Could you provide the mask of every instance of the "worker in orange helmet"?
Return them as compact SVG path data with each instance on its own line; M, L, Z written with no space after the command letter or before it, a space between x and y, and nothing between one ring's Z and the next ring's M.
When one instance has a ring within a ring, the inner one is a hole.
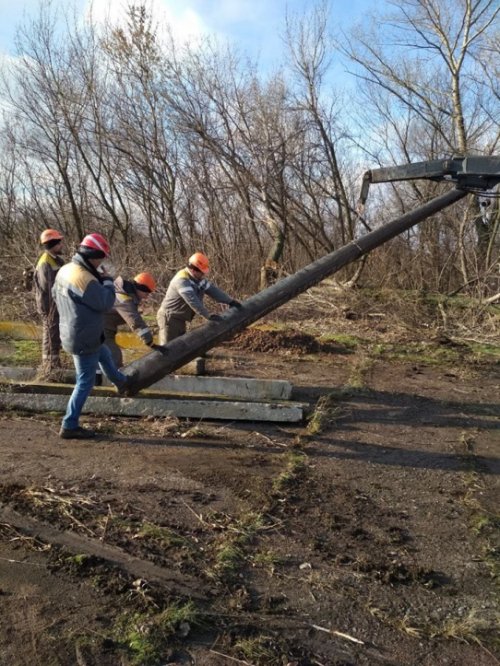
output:
M115 300L113 308L105 314L104 325L105 343L110 348L115 364L120 368L123 364L123 357L122 352L115 340L119 325L126 324L140 338L145 345L153 346L153 334L151 329L144 320L140 312L140 307L156 289L156 281L149 272L141 272L131 280L126 280L119 275L114 281L115 291Z
M45 229L40 236L40 241L43 251L37 262L33 277L33 281L37 311L41 318L42 326L42 361L38 371L40 377L46 379L57 379L57 371L61 368L60 357L61 343L59 329L59 317L56 305L52 296L52 288L58 271L65 262L62 258L63 236L60 232L54 229Z
M170 282L166 294L157 314L157 320L159 327L159 341L162 346L185 333L187 324L197 314L207 320L216 321L222 318L217 314L211 314L204 305L203 298L205 293L218 303L224 303L231 307L242 308L241 303L230 296L209 281L206 277L210 269L209 260L206 255L200 252L195 252L189 259L186 267L177 272Z

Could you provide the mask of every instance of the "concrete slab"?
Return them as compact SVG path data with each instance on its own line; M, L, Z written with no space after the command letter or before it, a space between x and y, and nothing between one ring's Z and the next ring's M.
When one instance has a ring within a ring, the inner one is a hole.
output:
M169 375L151 386L148 390L156 390L165 391L169 393L222 396L242 400L289 400L292 393L292 383L282 380L264 380L249 378L212 377L203 376ZM31 381L35 375L35 370L30 368L0 367L0 376L15 381ZM68 382L74 381L72 375L68 372ZM110 385L105 378L103 384Z
M131 416L171 416L207 420L244 420L297 423L302 421L304 416L304 405L300 403L282 403L242 402L226 400L212 400L194 399L190 400L136 397L132 398L90 396L85 403L85 413ZM23 409L28 411L41 412L53 411L64 412L68 401L68 396L58 394L16 393L3 390L0 394L0 405L7 409Z
M263 380L248 378L215 377L209 376L186 376L170 375L149 386L148 390L163 391L170 393L205 395L222 396L245 400L289 400L292 393L292 383L282 380Z

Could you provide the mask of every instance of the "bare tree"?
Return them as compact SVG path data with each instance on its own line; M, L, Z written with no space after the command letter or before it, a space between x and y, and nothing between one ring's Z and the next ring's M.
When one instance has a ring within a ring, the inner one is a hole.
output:
M102 44L114 75L114 80L108 100L113 121L108 133L108 139L116 152L122 156L120 176L127 185L146 228L152 246L159 254L166 247L185 254L186 249L179 212L182 198L182 180L180 174L179 140L169 120L169 108L161 94L163 65L163 59L167 56L161 52L152 18L143 7L129 6L127 27L109 27Z
M297 108L304 112L311 135L310 139L316 147L317 154L325 167L321 172L321 184L335 202L339 241L343 245L353 239L355 222L342 174L341 163L338 154L339 137L343 132L340 128L339 100L335 100L335 94L331 82L327 100L323 92L324 82L331 64L333 46L328 34L328 2L322 2L315 7L309 15L298 19L287 18L286 31L286 41L291 57L291 65L298 82L298 89L295 95L294 103Z
M369 17L371 28L358 28L349 39L344 39L341 46L343 52L356 67L351 70L361 83L360 90L364 103L376 102L369 107L381 109L377 99L385 99L385 109L378 116L377 132L386 127L389 119L398 138L399 149L394 153L392 140L378 150L379 139L371 142L372 156L384 161L402 157L406 160L431 159L435 156L480 152L490 155L498 141L498 101L487 77L481 76L480 54L490 47L500 9L496 0L404 0L387 3L394 8L394 12ZM487 272L489 263L488 250L494 242L495 226L485 222L477 204L466 219L474 222L476 233L474 261L468 258L469 248L462 244L459 249L461 270L464 280L468 279L469 266ZM498 55L491 53L490 71L498 70ZM459 244L467 238L459 229L455 236ZM385 93L377 97L376 89Z

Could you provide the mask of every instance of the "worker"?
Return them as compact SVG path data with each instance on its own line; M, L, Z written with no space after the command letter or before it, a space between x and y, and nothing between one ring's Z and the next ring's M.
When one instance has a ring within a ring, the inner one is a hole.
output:
M139 310L139 306L146 301L156 288L156 281L149 272L141 272L131 280L126 280L120 276L114 280L115 292L115 302L113 308L104 315L104 326L105 342L110 349L115 363L119 369L123 364L123 357L122 352L115 339L119 325L126 324L148 346L153 345L153 332L143 319Z
M159 327L159 342L162 346L185 333L187 324L198 314L207 320L216 321L221 319L220 315L210 313L202 302L205 293L217 302L226 304L231 307L242 308L241 303L230 296L210 282L206 277L209 271L209 259L200 252L195 252L189 259L186 267L177 272L170 282L164 299L157 313L157 319Z
M59 330L59 318L57 308L52 295L52 288L58 271L64 263L62 256L63 236L59 231L52 229L45 229L40 236L40 243L43 247L43 251L37 262L33 277L37 312L41 316L42 327L42 361L37 375L46 379L54 379L54 374L61 368L60 357L61 344Z
M61 341L63 349L72 355L76 373L76 382L68 403L59 434L62 439L88 439L96 436L93 431L79 426L79 418L85 402L95 383L96 371L98 366L122 394L134 382L135 374L126 375L116 368L110 350L104 343L104 314L113 307L115 300L115 289L113 279L101 265L110 252L109 244L103 236L97 233L92 233L85 236L71 262L64 265L57 274L53 290L54 298L59 312Z

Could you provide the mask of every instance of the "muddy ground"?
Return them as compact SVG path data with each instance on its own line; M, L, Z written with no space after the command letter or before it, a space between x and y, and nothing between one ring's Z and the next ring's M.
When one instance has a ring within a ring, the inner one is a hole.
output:
M431 363L424 353L410 359L352 349L335 340L325 343L290 332L246 334L214 351L207 365L213 374L288 379L294 384L294 398L311 404L309 422L296 426L255 423L189 422L172 419L83 419L98 429L100 438L90 442L61 441L57 436L60 416L0 412L0 663L4 666L111 666L139 664L256 665L458 665L490 666L498 663L499 480L499 364L456 349L445 362ZM444 339L433 342L436 346L452 344Z

